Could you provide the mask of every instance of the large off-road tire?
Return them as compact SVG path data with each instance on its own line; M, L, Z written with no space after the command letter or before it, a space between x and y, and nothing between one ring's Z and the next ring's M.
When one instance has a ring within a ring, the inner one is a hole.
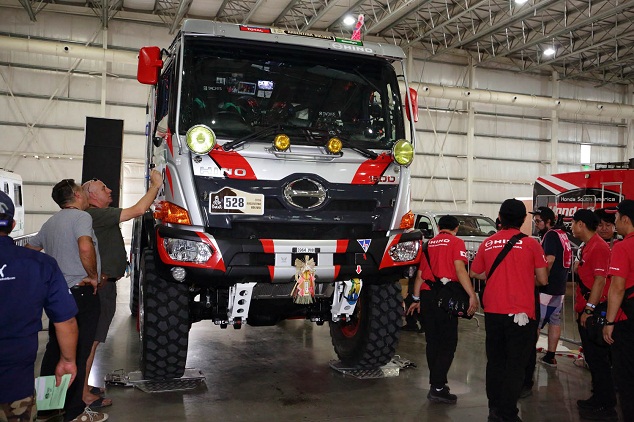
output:
M178 378L183 376L186 363L188 344L188 336L190 327L189 314L189 302L188 287L184 285L168 282L157 275L154 255L151 250L144 250L140 268L140 311L139 315L141 344L141 371L144 380L158 380Z
M330 331L333 345L336 353L343 364L350 368L376 368L389 363L395 353L398 343L403 314L402 299L400 282L396 282L380 285L364 285L354 313L348 322L330 322Z
M131 243L132 252L130 258L130 287L129 306L132 316L137 317L139 309L139 280L141 252L144 242L142 242L142 217L138 217L134 219Z

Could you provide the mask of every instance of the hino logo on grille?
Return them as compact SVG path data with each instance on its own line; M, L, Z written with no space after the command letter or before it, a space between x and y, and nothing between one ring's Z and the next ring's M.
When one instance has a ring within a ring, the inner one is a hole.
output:
M303 209L312 209L321 205L325 200L327 196L326 190L320 183L308 178L302 178L288 183L284 188L283 193L284 197L288 202L292 206Z

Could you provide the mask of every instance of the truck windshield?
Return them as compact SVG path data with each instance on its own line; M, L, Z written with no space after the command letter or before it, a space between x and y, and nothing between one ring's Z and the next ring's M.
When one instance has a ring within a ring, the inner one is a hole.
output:
M475 216L461 215L453 215L459 220L458 236L473 236L488 237L496 232L495 222L490 218L482 216ZM437 222L441 216L436 217Z
M327 50L291 47L270 43L247 43L218 38L186 37L184 47L179 131L182 135L193 125L204 124L213 129L219 139L235 140L269 127L278 127L290 136L293 144L313 145L333 136L341 137L345 147L346 141L360 148L389 149L396 140L404 137L401 103L397 79L393 67L385 60L373 57ZM254 137L249 142L260 140L270 142L272 137Z

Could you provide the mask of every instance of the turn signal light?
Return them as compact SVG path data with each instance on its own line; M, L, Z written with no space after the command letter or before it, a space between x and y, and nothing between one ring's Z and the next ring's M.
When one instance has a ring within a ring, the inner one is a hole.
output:
M413 212L409 211L402 217L400 225L400 229L410 229L414 227L415 220L415 216Z
M170 223L186 225L191 225L191 222L189 214L187 210L179 206L167 201L161 201L155 206L154 217L155 219L160 220L164 223Z

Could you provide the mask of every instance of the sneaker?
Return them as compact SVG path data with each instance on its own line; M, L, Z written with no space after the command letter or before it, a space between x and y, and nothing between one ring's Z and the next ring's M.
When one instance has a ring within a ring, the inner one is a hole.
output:
M579 409L579 414L581 419L600 421L618 421L618 416L616 411L613 407L601 406L591 408Z
M577 407L580 409L588 409L593 408L600 407L600 404L596 399L594 395L589 398L584 400L577 400Z
M427 397L430 401L438 403L455 404L457 401L457 396L448 392L450 391L449 387L445 386L439 390L433 387L429 391Z
M532 389L532 388L527 386L523 386L520 393L519 398L521 399L526 398L532 395L533 394Z
M91 407L86 407L83 413L79 415L74 419L69 422L105 422L108 418L108 414L94 411L89 408Z
M557 367L557 362L555 358L547 359L546 355L545 357L544 355L540 360L540 362L548 366L553 367Z

